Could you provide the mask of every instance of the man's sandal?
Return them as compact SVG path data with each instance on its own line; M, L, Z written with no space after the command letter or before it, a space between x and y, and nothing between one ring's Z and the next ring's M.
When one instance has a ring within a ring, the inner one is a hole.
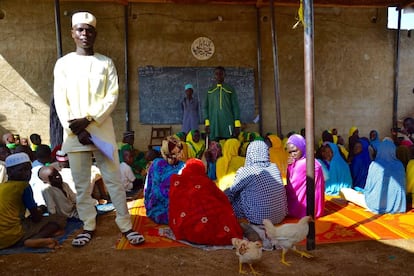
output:
M144 242L145 242L145 240L144 236L135 231L131 230L128 231L124 233L123 234L128 241L131 245L138 245Z
M85 230L80 234L75 237L72 241L72 246L75 247L82 247L89 243L91 240L92 239L93 231L87 231Z

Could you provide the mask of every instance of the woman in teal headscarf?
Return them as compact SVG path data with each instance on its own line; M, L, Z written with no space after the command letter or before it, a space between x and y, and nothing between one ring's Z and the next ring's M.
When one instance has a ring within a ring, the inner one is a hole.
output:
M325 177L325 194L330 195L338 195L341 188L352 188L352 178L349 166L343 158L340 153L337 145L333 143L329 142L325 142L323 146L322 154L322 158L320 162L323 168Z

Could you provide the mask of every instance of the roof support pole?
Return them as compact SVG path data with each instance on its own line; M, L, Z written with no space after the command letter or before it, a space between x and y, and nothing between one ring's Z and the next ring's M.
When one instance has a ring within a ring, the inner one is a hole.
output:
M306 185L307 193L306 191L307 199L307 214L314 218L315 208L315 170L314 147L314 30L313 7L313 0L303 0L304 22L304 70L305 106L305 125L306 147L306 166L307 176ZM315 249L315 225L313 221L309 225L309 232L307 238L307 249L311 250Z
M263 135L263 119L262 112L263 114L262 105L262 65L261 58L262 60L261 43L260 21L260 11L259 7L256 7L256 18L257 46L257 76L258 84L257 82L258 96L258 102L259 124L259 132L262 137Z
M124 8L124 56L125 68L124 66L125 74L125 114L126 130L130 130L130 122L129 118L130 114L130 104L129 93L129 89L128 82L129 84L128 63L128 55L129 49L128 45L129 41L128 36L129 38L128 17L129 5L125 5Z
M275 26L274 4L274 0L270 0L271 24L272 41L273 57L274 80L275 105L276 107L276 124L277 134L281 139L282 137L281 118L280 103L280 99L279 78L278 55L277 46L277 40Z
M49 131L50 141L52 149L58 145L62 144L63 140L63 129L57 115L55 106L54 101L53 92L52 90L50 103L49 120L50 118L49 127ZM55 14L55 26L56 32L57 54L57 58L62 57L62 46L61 31L60 8L60 4L59 0L54 0Z
M58 58L62 57L63 53L62 52L62 45L61 30L61 26L60 7L60 2L59 0L55 0L55 26L56 32L57 50L57 56Z
M398 8L398 26L395 39L395 45L394 76L394 83L393 104L393 109L392 124L393 128L397 128L398 126L398 105L399 83L399 75L400 53L400 44L401 18L402 10Z

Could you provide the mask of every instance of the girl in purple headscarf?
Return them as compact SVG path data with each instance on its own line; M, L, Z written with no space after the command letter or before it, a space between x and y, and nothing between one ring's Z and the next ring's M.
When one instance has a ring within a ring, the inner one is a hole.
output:
M288 215L294 217L301 218L307 215L306 210L307 205L306 200L306 141L301 135L295 134L290 136L287 142L287 150L289 154L288 162L286 191L288 203ZM322 216L324 211L325 200L324 196L325 184L321 165L315 159L315 218Z

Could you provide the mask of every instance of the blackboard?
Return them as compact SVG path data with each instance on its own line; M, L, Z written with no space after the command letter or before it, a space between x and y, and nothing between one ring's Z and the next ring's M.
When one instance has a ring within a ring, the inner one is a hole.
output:
M157 67L147 66L138 68L139 117L140 124L182 124L182 112L180 104L185 95L184 88L185 84L190 83L194 86L194 97L197 97L199 104L200 123L202 123L203 113L203 105L207 91L210 87L216 83L214 77L214 67ZM248 123L252 122L255 116L255 97L254 93L255 89L255 81L253 68L247 68L225 67L226 75L225 82L231 85L235 88L238 98L242 123Z

